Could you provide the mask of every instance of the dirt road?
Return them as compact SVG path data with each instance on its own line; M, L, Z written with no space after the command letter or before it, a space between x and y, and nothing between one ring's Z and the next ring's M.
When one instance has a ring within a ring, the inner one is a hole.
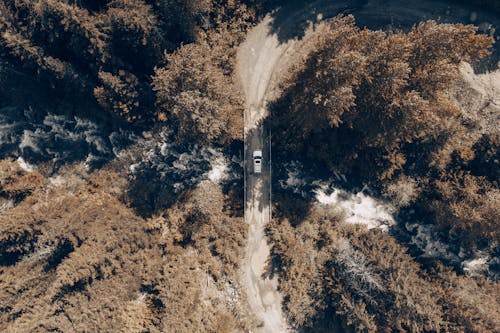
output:
M307 49L306 45L312 43L313 36L318 35L309 28L310 33L300 40L292 39L281 43L277 34L273 32L271 15L267 17L249 33L245 42L240 47L238 53L238 71L246 100L245 115L245 220L249 227L248 241L246 251L246 255L242 264L242 284L246 289L249 308L258 321L255 332L269 332L276 333L289 331L282 309L282 297L277 290L278 284L276 279L271 279L266 274L266 267L270 252L270 248L264 230L271 217L271 166L270 137L268 129L264 126L263 122L269 115L266 102L274 96L280 78L284 76L289 67L292 58L300 57ZM256 150L263 150L262 174L253 173L252 153ZM291 16L287 23L293 23L297 16Z
M281 308L282 301L281 296L277 291L277 280L264 276L266 264L270 251L264 232L265 225L269 222L271 213L270 198L270 164L269 137L262 124L262 120L268 116L265 97L275 67L286 47L278 43L277 37L269 35L269 18L267 18L250 33L245 43L240 48L238 56L239 72L246 99L245 122L245 220L249 226L248 242L242 272L242 281L246 289L250 309L257 319L257 324L256 332L287 332L287 326ZM256 150L263 150L263 166L261 174L253 174L252 152Z

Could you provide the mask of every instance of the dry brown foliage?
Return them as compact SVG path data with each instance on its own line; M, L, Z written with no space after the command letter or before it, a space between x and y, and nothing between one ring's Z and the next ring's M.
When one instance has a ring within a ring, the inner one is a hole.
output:
M117 199L123 195L123 185L112 171L104 169L93 175L87 173L77 165L63 168L58 174L46 179L35 172L21 171L13 161L1 161L1 179L10 191L28 191L24 199L11 208L0 212L0 330L10 332L43 332L47 331L80 332L94 331L99 332L228 332L248 326L236 274L245 236L245 227L242 218L229 218L222 209L225 198L217 184L204 183L183 201L161 216L145 221ZM28 186L23 179L36 179Z
M316 50L310 54L301 71L291 78L290 86L281 99L276 103L273 118L276 127L275 132L280 132L280 149L303 153L310 159L323 163L328 168L336 170L357 171L362 177L388 179L395 177L411 161L418 159L425 161L430 157L424 149L415 152L415 144L424 147L426 143L437 142L446 133L449 121L460 113L451 93L454 83L459 76L459 66L462 61L477 60L486 55L493 41L490 36L476 34L477 28L471 25L451 24L441 24L431 21L421 23L407 33L390 33L357 28L353 16L341 16L332 20L320 39Z
M152 272L152 285L164 304L179 304L175 307L165 307L163 328L168 331L183 332L230 332L232 329L246 327L246 317L238 277L238 269L246 237L246 228L242 218L231 218L222 211L224 196L218 186L206 181L190 194L186 201L166 210L161 216L149 219L149 228L160 235L159 243L164 246L165 256L171 258L163 263L164 276ZM167 277L176 285L167 286L164 282Z
M151 77L156 66L162 65L164 53L171 53L183 43L190 43L206 39L206 35L213 35L212 31L231 32L218 37L219 53L210 52L203 54L204 60L214 61L216 68L220 62L228 63L233 51L228 45L241 36L251 17L249 9L238 1L220 2L181 0L170 1L120 0L98 2L92 1L74 1L52 0L46 1L17 0L0 2L0 60L8 67L7 86L2 86L0 92L5 99L15 104L62 101L68 102L85 114L101 109L131 122L154 122L158 115L154 109L155 98L151 84ZM32 90L38 90L39 94L22 92L26 84L33 85ZM231 101L220 101L222 109ZM237 112L228 117L235 122ZM224 98L231 95L226 94L218 97ZM8 89L16 93L7 94ZM82 107L83 100L87 104Z
M433 192L439 195L435 200L429 199L430 211L434 213L434 217L437 225L442 228L456 232L456 234L463 235L462 239L466 248L476 250L480 240L485 241L494 246L500 238L500 231L498 227L498 218L500 215L500 190L494 187L482 177L475 177L469 174L456 174L450 175L450 179L443 180L439 180L434 183L435 189Z
M489 119L478 110L461 110L462 103L456 97L456 85L461 75L459 70L462 62L475 62L487 55L493 42L491 36L477 34L476 26L457 24L439 24L433 21L421 22L406 33L375 31L357 28L353 16L339 16L331 21L319 40L317 48L286 84L286 90L273 107L273 133L281 133L273 138L273 152L284 161L295 159L324 171L343 172L357 185L369 183L376 191L392 201L403 212L416 212L416 221L400 221L414 223L421 220L436 225L443 238L456 248L462 248L470 254L479 249L493 253L498 245L498 166L499 148L498 135L493 128L497 122L491 115ZM299 216L293 207L286 207L289 197L279 203L282 215Z
M342 321L357 332L384 332L393 330L412 332L496 331L499 327L498 317L495 310L498 306L499 294L498 282L480 281L458 276L448 271L435 275L423 270L393 237L377 230L367 230L361 226L347 225L342 222L342 217L334 214L324 208L316 207L302 223L293 228L286 219L274 221L269 230L274 243L273 253L280 259L280 287L286 299L286 308L291 322L297 327L314 326L316 318L322 318L327 308L333 309ZM485 300L473 293L480 295L491 293Z
M8 200L12 200L16 203L23 200L27 196L31 195L33 191L40 187L43 183L43 176L37 172L28 172L22 169L17 162L10 160L2 160L0 163L0 196Z
M243 99L234 78L235 63L235 56L237 47L244 37L243 32L248 28L251 15L244 7L237 7L235 15L224 24L219 25L216 29L200 34L198 43L184 45L173 53L165 55L165 66L156 69L153 79L153 85L159 108L158 119L163 121L168 120L172 121L175 125L178 138L183 141L220 142L228 142L232 140L243 140Z

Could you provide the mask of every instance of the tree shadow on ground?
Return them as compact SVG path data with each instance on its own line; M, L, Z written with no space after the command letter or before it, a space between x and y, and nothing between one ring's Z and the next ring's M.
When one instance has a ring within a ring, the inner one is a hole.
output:
M316 22L320 14L325 18L329 18L334 17L340 14L349 14L354 13L366 4L367 0L343 1L318 1L306 2L299 0L293 0L289 1L279 1L266 9L273 12L274 19L271 24L271 32L277 34L278 40L282 43L286 43L288 40L296 38L301 39L304 35L306 29L311 22Z
M224 204L224 211L227 212L230 217L244 217L244 172L243 168L244 142L240 140L235 140L228 145L224 151L224 156L232 156L230 163L229 169L233 172L234 176L222 182L222 189L226 197Z
M299 328L298 331L300 333L354 333L354 330L342 324L340 320L337 316L332 306L330 305L319 316L315 318L311 326L304 326Z
M359 27L377 30L400 30L407 31L420 22L427 20L435 20L440 23L452 23L473 24L479 27L479 32L494 35L497 42L500 40L499 32L500 24L500 6L493 1L482 1L478 3L464 0L456 1L442 0L438 1L424 0L412 0L403 2L396 0L385 1L379 0L332 1L320 0L305 3L299 0L279 1L265 7L266 12L273 12L274 19L271 23L271 31L277 35L280 42L285 44L288 40L296 38L301 39L304 35L304 31L311 22L317 22L319 13L324 18L331 18L341 14L353 14ZM497 69L500 58L500 47L498 43L493 46L492 54L475 66L476 71L483 72Z

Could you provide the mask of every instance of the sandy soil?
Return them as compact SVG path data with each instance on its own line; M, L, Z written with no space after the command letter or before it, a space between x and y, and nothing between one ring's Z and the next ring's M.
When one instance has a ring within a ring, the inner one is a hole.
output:
M484 133L493 133L497 131L500 123L500 69L493 71L480 74L475 73L471 66L464 62L461 67L462 80L458 82L456 96L458 104L461 106L465 113L464 115L471 123L475 123L479 130L475 132L475 135L480 135Z

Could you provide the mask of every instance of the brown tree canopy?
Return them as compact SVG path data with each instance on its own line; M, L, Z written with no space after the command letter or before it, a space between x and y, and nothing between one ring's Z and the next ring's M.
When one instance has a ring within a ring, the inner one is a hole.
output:
M157 70L153 81L154 89L158 97L157 102L160 107L162 118L173 120L176 124L178 137L184 141L221 142L233 139L242 139L242 126L243 104L238 90L231 75L224 75L223 69L215 64L213 58L218 56L208 43L184 45L173 54L166 56L166 66Z
M474 62L486 56L493 41L490 36L477 34L477 27L458 24L441 24L431 21L419 23L406 33L373 31L356 27L353 16L340 16L330 22L317 47L285 84L283 94L272 106L273 139L274 165L296 159L311 170L332 174L339 171L345 173L350 182L346 187L369 183L375 196L381 194L398 208L399 225L390 234L345 224L342 216L323 207L317 207L306 198L298 198L282 193L275 194L277 217L269 229L274 244L273 253L287 312L291 323L306 330L330 321L334 312L343 323L361 332L409 331L426 332L496 331L500 324L498 315L485 309L482 304L498 304L498 282L459 276L441 262L427 257L417 259L418 252L408 245L405 223L431 225L440 241L473 257L480 251L491 256L491 268L495 265L498 242L498 219L500 203L498 177L498 134L479 123L496 120L462 109L456 98L456 85L461 77L460 67L463 62Z
M10 74L5 76L9 90L2 85L0 93L5 102L17 98L13 103L37 103L49 94L54 99L72 101L76 107L84 101L86 109L90 98L93 109L102 109L130 121L153 121L156 113L154 107L155 99L150 82L154 67L162 64L164 53L170 53L182 44L196 42L200 33L214 29L219 25L224 26L229 14L240 9L241 18L248 18L244 8L237 2L230 4L222 2L179 0L168 1L139 0L90 1L73 1L53 0L45 1L17 0L0 2L0 59ZM28 85L33 86L32 90L40 90L40 95L30 94L28 100L20 87Z
M274 245L273 252L279 259L281 275L280 286L285 298L285 305L290 321L294 326L308 329L312 326L328 324L334 319L331 311L343 322L358 332L382 332L392 330L418 332L438 331L443 332L482 331L495 331L500 325L499 317L493 309L498 305L498 283L481 279L475 280L459 276L440 266L438 274L430 273L421 267L393 237L376 229L366 230L363 226L346 224L341 216L326 208L317 206L313 208L308 217L294 228L287 219L275 220L269 229Z
M236 329L248 330L250 326L238 280L238 268L245 242L246 227L242 218L230 217L223 209L226 199L218 185L206 182L177 202L175 206L148 220L144 220L118 200L127 182L110 170L102 170L91 175L78 165L65 168L52 178L46 178L36 171L30 172L22 170L15 161L1 161L0 166L0 275L0 330L7 332L42 332L53 331L76 332L94 331L99 332L232 332ZM13 204L4 207L3 200L17 199Z
M389 177L404 164L407 157L400 152L402 145L421 140L437 139L450 118L458 113L458 108L450 97L451 88L459 75L460 62L479 59L487 54L492 42L492 37L476 34L477 27L458 24L438 24L432 21L420 23L408 33L390 33L357 28L351 15L334 19L321 37L317 50L311 53L302 71L292 78L292 85L277 104L273 122L284 134L283 141L287 148L294 150L307 149L304 145L314 137L313 142L321 142L321 145L307 152L310 157L323 162L334 169L334 163L348 170L356 160L364 155L368 173L385 168L385 176Z
M341 16L332 20L321 36L318 46L291 79L283 95L273 106L272 124L274 133L281 133L273 138L277 153L286 152L286 159L296 158L310 164L320 165L329 171L342 171L360 183L370 183L403 206L415 205L409 209L416 209L424 216L430 216L444 234L456 232L466 240L466 247L472 251L478 238L487 243L482 246L490 251L495 245L497 223L488 218L497 214L493 207L498 205L497 165L493 161L492 156L498 156L498 144L495 133L484 134L478 119L475 124L457 102L455 97L456 85L461 76L460 65L464 62L474 62L486 56L493 41L491 36L477 34L476 26L457 24L438 24L433 21L422 22L412 28L408 33L373 31L356 27L353 16Z

